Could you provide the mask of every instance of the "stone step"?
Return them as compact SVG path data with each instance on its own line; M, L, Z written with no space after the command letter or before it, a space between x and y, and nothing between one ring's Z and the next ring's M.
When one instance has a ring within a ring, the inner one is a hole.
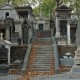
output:
M49 42L39 42L37 40L36 44L36 46L38 42L39 43L39 47L40 46L44 45L42 46L48 46L49 44L49 46L53 43Z
M50 68L51 66L51 64L31 64L33 65L29 65L29 67L34 67L37 68L35 67L40 68Z
M38 61L40 60L34 62L36 63L33 64L51 64L53 62L49 61L45 62L46 61Z
M37 69L33 68L32 69L33 71L44 72L50 71L49 67L48 69L44 68L46 69L35 68Z
M48 68L48 69L52 67L50 66L42 65L44 66L37 65L33 65L32 68L35 68L33 67L42 69L45 68L43 69Z
M44 52L48 53L53 52L52 48L50 51L50 49L48 50L37 50L35 51L41 53L39 52L43 53L41 52L45 53Z
M50 58L49 60L47 60L43 59L45 60L37 59L33 60L36 62L45 62L43 63L47 62L51 62Z
M42 45L40 46L36 45L35 47L35 45L32 47L41 48L52 48L52 46L50 45Z
M36 55L37 54L41 55L39 54L44 55L49 55L47 54L51 55L52 53L52 51L36 51Z
M37 64L51 64L51 61L46 62L42 61L41 62L37 61L34 62Z
M52 49L37 49L36 52L52 52Z
M37 58L37 57L33 60L38 61L42 61L46 62L47 61L51 61L51 59L44 58L40 59L42 58Z
M49 54L37 54L35 58L37 57L44 58L52 58L50 57L54 55Z
M44 47L36 47L36 49L48 50L46 49L51 50L52 50L52 47L46 47L48 46Z
M53 47L49 46L34 46L34 48L39 49L43 49L41 50L46 49L51 49Z
M49 69L52 67L50 66L39 66L34 65L30 66L31 70L32 68L39 69L46 69L44 68Z
M51 38L38 38L35 40L51 40Z
M40 64L45 65L50 65L51 63L51 61L46 61L48 62L44 61L35 61L33 65L35 64L42 65Z
M31 65L28 66L31 67L29 66L34 67L49 67L53 64L50 63L42 64L43 63L39 64L41 63L35 63Z
M40 53L41 51L41 53L44 52L42 53L47 52L45 53L53 52L52 49L38 49L35 51Z
M31 67L31 69L40 70L47 71L45 70L50 70L51 67L41 67L37 66L35 67Z
M51 56L46 56L48 57L42 56L35 56L35 60L47 61L45 60L50 61L52 59Z
M50 59L52 57L49 55L43 55L45 56L41 55L36 55L35 58L44 59Z
M47 41L51 42L51 38L37 38L36 41L47 42Z
M53 55L49 53L50 54L38 54L37 52L36 56L40 57L38 56L43 57L49 57Z
M41 43L39 42L43 43L46 43L47 42L51 44L51 40L37 40L35 41Z
M45 52L43 51L47 52L51 51L50 52L54 50L50 48L51 49L45 49L41 48L43 49L39 48L37 49L36 50L36 51L40 51Z
M49 59L47 58L43 58L45 57L41 58L37 57L36 56L35 61L40 61L38 62L42 61L46 62L47 61L51 61L50 57Z
M48 53L36 53L36 56L48 56L46 57L50 56L54 56L50 53L46 54Z

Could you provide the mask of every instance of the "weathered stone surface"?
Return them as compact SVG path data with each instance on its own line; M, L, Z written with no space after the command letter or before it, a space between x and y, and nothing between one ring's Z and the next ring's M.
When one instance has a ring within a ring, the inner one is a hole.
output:
M77 44L77 49L80 49L80 20L78 20L78 24L76 32Z

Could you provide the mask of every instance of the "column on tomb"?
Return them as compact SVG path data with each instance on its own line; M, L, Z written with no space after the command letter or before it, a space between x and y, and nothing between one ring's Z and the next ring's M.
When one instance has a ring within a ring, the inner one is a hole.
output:
M69 45L71 41L70 36L70 25L68 20L67 23L67 42Z
M6 34L6 40L8 40L9 42L10 38L9 28L7 28L6 31L5 36Z
M6 48L8 48L8 63L10 66L10 44L8 44L7 43Z
M56 34L55 35L56 37L60 37L59 25L59 19L56 13Z

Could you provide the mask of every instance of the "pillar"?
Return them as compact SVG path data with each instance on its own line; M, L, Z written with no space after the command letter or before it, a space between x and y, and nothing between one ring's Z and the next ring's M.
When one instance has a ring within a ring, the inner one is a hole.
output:
M59 26L59 20L57 14L56 15L56 32L55 36L58 37L60 37Z
M70 44L71 41L70 36L70 25L68 20L67 25L67 44Z
M7 28L6 31L5 36L6 34L6 40L8 40L9 42L10 38L9 28Z
M8 56L7 54L8 58L8 63L10 66L10 44L7 44L6 47L8 50Z

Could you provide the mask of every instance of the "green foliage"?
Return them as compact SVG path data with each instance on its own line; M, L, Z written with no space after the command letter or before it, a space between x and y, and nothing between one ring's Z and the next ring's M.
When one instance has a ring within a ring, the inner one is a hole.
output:
M54 0L41 0L40 2L40 6L39 6L35 9L33 10L37 13L34 14L38 14L39 12L39 7L41 10L42 15L43 15L47 17L51 16L50 15L50 11L51 13L53 11L55 6L56 6L56 1ZM39 3L39 0L38 1ZM37 9L38 9L38 10L37 11Z
M0 0L0 6L6 3L7 1L11 2L12 1L12 4L17 5L21 5L27 3L25 4L30 3L32 5L36 5L37 3L41 4L33 9L34 15L38 16L40 13L40 9L42 14L43 15L47 17L51 16L50 15L50 12L53 12L55 7L56 7L56 0L4 0ZM76 9L76 13L80 14L80 0L64 0L64 1L65 4L70 3L70 7L74 9ZM59 0L62 1L63 1L63 0ZM78 14L78 16L79 16L79 15Z
M4 4L5 2L5 0L0 0L0 6Z
M24 0L14 0L13 3L15 5L22 5L24 2Z
M33 10L33 13L36 17L39 16L39 7L35 7Z
M50 17L49 16L51 11L52 12L53 11L55 6L56 6L56 1L54 0L42 0L41 10L42 10L44 16Z

